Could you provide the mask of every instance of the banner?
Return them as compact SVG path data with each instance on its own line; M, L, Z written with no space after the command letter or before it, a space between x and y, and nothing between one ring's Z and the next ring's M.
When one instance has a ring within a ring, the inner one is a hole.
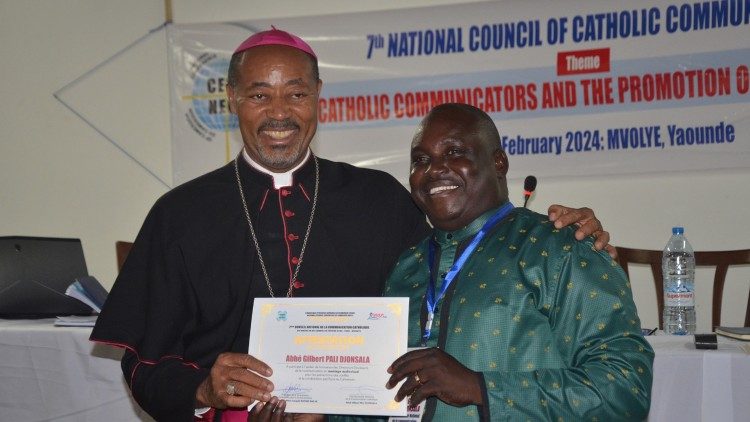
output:
M596 175L748 167L750 163L750 0L693 2L645 1L559 1L539 2L505 1L376 12L214 24L173 25L168 28L172 92L173 172L176 185L218 167L234 157L242 146L235 116L228 113L225 88L228 63L234 48L251 34L275 26L305 38L318 55L323 88L318 107L318 131L312 147L320 157L388 171L404 183L408 180L410 142L417 124L433 106L447 102L469 103L486 111L499 127L502 145L510 159L510 178Z

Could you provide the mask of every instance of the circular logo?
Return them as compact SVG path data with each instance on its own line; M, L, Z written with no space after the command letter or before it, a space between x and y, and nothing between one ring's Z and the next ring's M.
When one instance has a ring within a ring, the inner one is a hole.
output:
M195 74L192 95L192 104L197 119L206 127L212 130L219 131L234 130L238 128L238 120L236 115L230 113L228 101L226 94L226 82L229 60L221 57L216 57L202 65Z

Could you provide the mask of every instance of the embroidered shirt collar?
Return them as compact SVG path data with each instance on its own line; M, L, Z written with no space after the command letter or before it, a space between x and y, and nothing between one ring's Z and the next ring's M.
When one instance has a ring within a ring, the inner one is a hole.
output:
M433 239L442 247L450 245L454 242L458 243L472 236L478 232L491 216L498 211L503 204L499 206L491 209L482 214L469 224L459 230L453 231L445 231L434 228Z
M303 166L308 160L311 154L310 150L308 147L305 157L298 165L286 172L280 173L273 172L262 166L251 158L243 147L242 155L246 162L255 169L260 172L268 175L273 179L274 189L279 189L286 186L291 186L293 182L293 176L294 172Z

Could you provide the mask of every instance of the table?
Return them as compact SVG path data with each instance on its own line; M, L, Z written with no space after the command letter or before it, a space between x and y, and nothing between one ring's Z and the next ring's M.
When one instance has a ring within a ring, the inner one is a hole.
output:
M132 399L120 369L120 361L123 351L110 346L95 344L87 340L91 331L91 327L53 327L54 319L34 320L0 320L0 414L0 421L105 421L109 422L130 421L153 421Z
M78 327L53 327L54 319L36 320L0 320L0 421L102 421L112 422L127 421L153 421L134 402L122 377L119 361L123 350L87 341L92 328ZM656 352L654 367L654 379L649 421L750 421L750 354L740 349L739 345L750 346L748 342L743 343L719 336L719 350L695 350L692 337L658 335L646 337Z
M750 421L750 343L737 341L719 336L719 345L717 350L695 350L693 343L693 336L679 336L658 335L646 337L655 350L654 377L649 421ZM747 352L741 347L748 347Z

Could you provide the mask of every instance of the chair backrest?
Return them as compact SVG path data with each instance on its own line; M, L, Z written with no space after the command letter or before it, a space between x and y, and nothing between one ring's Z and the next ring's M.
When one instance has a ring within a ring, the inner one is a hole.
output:
M728 267L735 265L750 265L750 248L741 250L715 251L699 251L695 252L696 267L715 267L714 280L712 290L712 328L721 325L720 323L723 293ZM649 265L654 278L654 285L656 289L659 323L659 327L663 329L663 309L664 305L663 294L663 275L661 267L662 250L651 250L628 248L616 246L618 254L618 262L629 277L628 263ZM744 325L750 327L750 291L749 293Z
M616 248L618 256L617 260L619 264L623 269L626 274L630 278L628 266L629 263L640 264L646 264L650 266L653 277L654 285L656 291L658 312L659 328L663 328L663 309L664 305L663 292L663 275L661 267L662 255L662 250L651 250L628 248L617 246Z
M715 271L712 298L712 328L721 325L720 323L723 292L727 271L729 266L738 265L750 265L750 249L744 249L742 250L716 251L699 251L695 252L696 266L716 266ZM750 294L749 295L744 326L750 326Z
M124 241L116 241L116 251L117 263L118 273L121 269L132 247L133 243Z

